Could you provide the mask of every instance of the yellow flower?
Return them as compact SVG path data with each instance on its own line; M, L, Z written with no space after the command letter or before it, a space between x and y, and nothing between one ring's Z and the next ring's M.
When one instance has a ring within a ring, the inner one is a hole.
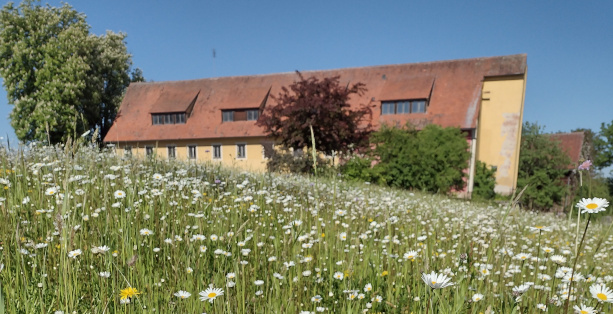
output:
M325 237L325 233L322 233L321 236L323 239Z
M388 271L383 271L381 274L382 277L387 276L389 274Z
M131 298L139 294L141 294L138 290L132 287L129 287L120 291L121 300L124 300L128 298Z

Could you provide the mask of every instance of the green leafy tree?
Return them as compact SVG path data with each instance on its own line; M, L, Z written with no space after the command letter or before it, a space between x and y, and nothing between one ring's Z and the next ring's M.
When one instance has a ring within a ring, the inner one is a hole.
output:
M126 34L109 32L100 36L90 34L84 15L76 11L66 3L60 7L42 6L36 1L24 1L18 7L11 3L4 6L0 12L0 72L10 105L15 105L9 118L18 138L23 141L48 140L52 143L63 141L69 136L98 128L101 139L106 135L114 119L126 88L130 81L131 56L127 51L125 43Z
M524 193L522 199L523 205L530 209L543 210L548 210L561 201L565 191L562 178L563 179L571 162L567 154L563 151L558 142L554 141L548 136L542 132L543 128L536 123L525 122L522 131L522 135L520 151L517 189L522 190L527 184L529 186Z
M384 126L372 135L370 142L376 146L372 153L377 161L374 172L383 176L385 181L388 185L405 188L413 188L433 192L447 193L453 189L461 190L465 187L464 171L468 166L468 161L470 156L465 136L460 129L451 127L445 128L431 124L419 131L410 126L406 126L402 128Z
M594 165L599 169L603 169L613 165L613 122L608 124L602 123L600 131L594 138L594 148L595 152L594 159Z
M486 163L476 160L475 174L474 185L472 195L473 198L482 199L493 199L495 196L495 189L496 181L495 176L496 170L491 168Z
M257 124L263 127L268 134L280 142L282 146L299 150L311 146L311 133L309 125L313 127L314 134L317 150L330 155L334 152L344 153L367 144L369 135L372 130L370 122L371 113L371 106L363 105L355 109L350 108L349 101L352 96L361 96L367 91L364 83L357 83L350 85L340 85L340 76L320 79L313 77L306 78L298 71L299 80L287 87L283 87L278 96L272 97L277 104L266 109L259 118Z

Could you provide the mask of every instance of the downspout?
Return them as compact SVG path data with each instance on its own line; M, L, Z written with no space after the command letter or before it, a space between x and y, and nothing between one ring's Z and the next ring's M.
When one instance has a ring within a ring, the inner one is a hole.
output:
M475 168L476 164L476 156L477 138L478 120L477 123L476 128L471 131L471 146L470 148L471 154L469 172L468 187L467 196L468 198L472 198L472 194L474 187Z

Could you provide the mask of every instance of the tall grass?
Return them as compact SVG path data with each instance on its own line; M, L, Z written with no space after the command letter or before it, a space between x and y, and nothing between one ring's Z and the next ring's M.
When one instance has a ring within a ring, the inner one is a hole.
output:
M288 175L262 175L221 168L217 165L155 160L119 159L109 150L98 151L78 142L60 146L34 146L25 151L0 151L0 192L1 290L7 313L45 313L57 311L85 313L140 313L145 310L166 313L297 313L304 311L334 313L382 312L393 313L422 313L539 312L538 303L548 306L545 312L558 313L564 309L564 299L568 294L567 270L577 258L576 273L585 278L574 283L570 306L585 304L606 312L612 311L610 303L598 303L588 290L595 282L611 285L613 240L598 223L591 222L577 256L575 252L576 223L554 217L501 206L489 206L442 197L320 178L317 184L308 177ZM449 276L455 285L441 289L431 289L420 277L433 271ZM211 302L201 301L199 294L211 286L224 291ZM131 286L141 293L121 302L120 292ZM192 294L184 299L173 295L181 290ZM550 257L556 253L566 260L560 264ZM482 300L472 301L476 293L483 294ZM526 285L528 290L521 293L520 285ZM536 225L549 227L531 231ZM106 253L96 248L108 246ZM404 253L416 251L416 257Z

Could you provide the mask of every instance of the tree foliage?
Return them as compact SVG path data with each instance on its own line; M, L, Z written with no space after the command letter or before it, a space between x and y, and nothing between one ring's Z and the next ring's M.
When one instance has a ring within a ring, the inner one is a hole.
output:
M485 163L477 160L476 162L474 184L472 195L473 198L482 199L487 199L485 200L493 199L496 195L495 190L496 180L495 176L496 170L491 168Z
M266 133L279 141L282 146L299 150L311 145L311 134L309 126L313 126L315 140L317 150L329 154L336 152L346 152L350 150L367 144L368 135L373 130L370 122L372 113L370 105L362 105L356 111L350 108L349 101L352 96L361 96L367 91L363 82L345 86L340 85L340 76L320 79L313 77L305 78L301 73L296 72L300 80L286 87L276 96L271 97L277 104L266 109L259 118L257 124L264 127Z
M599 169L603 169L613 165L613 121L608 124L602 123L600 131L594 138L594 150L595 148L594 165Z
M536 123L525 122L522 131L522 135L520 152L517 190L522 190L527 184L529 186L524 193L522 198L522 202L528 209L545 210L550 210L556 203L559 204L564 194L565 188L563 184L563 179L571 162L569 156L563 151L558 142L554 141L548 136L542 132L543 128Z
M131 56L127 51L125 42L126 34L109 32L100 36L90 34L84 15L76 11L66 3L60 7L42 6L34 1L24 1L18 7L11 3L4 6L0 12L0 71L10 104L15 105L9 118L17 136L22 141L49 140L53 143L65 140L68 136L99 128L102 139L106 133L115 117L124 92L130 81Z
M369 154L371 159L377 162L372 169L369 160L350 160L349 164L344 167L346 176L350 178L366 178L377 183L383 183L396 187L423 190L433 192L447 193L453 189L462 190L465 184L464 171L468 166L468 162L470 155L464 134L457 128L445 128L432 124L419 131L410 126L399 128L385 125L371 136L371 142L374 148Z

